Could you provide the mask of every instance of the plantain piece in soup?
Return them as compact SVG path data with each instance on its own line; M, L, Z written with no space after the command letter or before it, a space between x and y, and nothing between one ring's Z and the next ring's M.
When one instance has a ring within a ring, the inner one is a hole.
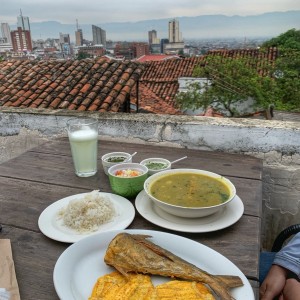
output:
M157 275L200 282L208 285L221 300L230 300L234 299L230 294L229 287L236 287L244 285L242 281L238 276L218 276L212 275L206 272L166 250L153 243L146 239L152 236L145 235L122 233L120 233L111 241L107 249L104 259L105 263L116 268L121 273L126 276L130 272Z
M88 300L146 300L150 300L154 289L150 276L141 274L130 274L126 277L120 273L116 271L112 272L112 273L99 277L97 281L94 286L92 293Z

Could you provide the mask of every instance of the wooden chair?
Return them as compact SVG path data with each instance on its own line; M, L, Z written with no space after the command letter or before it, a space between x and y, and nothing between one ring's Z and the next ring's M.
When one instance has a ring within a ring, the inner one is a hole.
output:
M274 241L270 252L266 251L261 252L260 256L259 271L259 280L260 284L262 283L268 272L271 266L274 259L276 253L283 247L290 237L294 235L299 232L300 232L300 224L294 224L296 225L291 225L286 228L280 232L277 236Z

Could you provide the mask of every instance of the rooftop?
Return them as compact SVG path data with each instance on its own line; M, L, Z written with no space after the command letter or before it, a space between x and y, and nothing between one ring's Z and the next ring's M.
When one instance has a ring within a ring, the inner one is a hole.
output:
M175 97L179 88L178 78L183 77L192 77L194 67L205 63L205 56L185 58L175 57L166 59L167 55L163 60L152 60L143 62L133 61L122 61L112 60L106 57L101 57L96 59L52 61L26 60L22 61L0 61L0 106L26 108L38 108L61 109L84 111L113 112L127 112L134 111L161 114L182 114L175 106ZM237 57L258 58L258 72L263 73L263 61L275 61L277 54L276 48L271 48L266 51L262 51L258 49L242 50L225 50L211 51L207 55L218 55L222 57Z

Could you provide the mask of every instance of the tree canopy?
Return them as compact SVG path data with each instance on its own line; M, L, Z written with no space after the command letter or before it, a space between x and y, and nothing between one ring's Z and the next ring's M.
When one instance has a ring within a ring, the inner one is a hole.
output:
M216 110L226 114L232 117L240 116L243 112L237 109L240 104L251 99L255 100L253 104L254 108L267 109L270 105L274 105L275 109L293 111L300 111L300 30L291 29L285 33L264 43L259 51L264 51L269 47L275 47L278 51L278 57L274 62L252 57L245 58L239 57L234 58L230 57L213 56L207 55L202 65L195 68L193 76L199 78L207 78L207 82L201 85L197 82L190 84L187 91L179 93L176 98L177 106L182 109L196 109L201 108L205 109L211 106ZM263 71L263 76L258 71L260 65L260 71Z
M292 29L264 43L261 47L277 47L279 51L279 54L273 67L273 74L275 78L280 95L280 100L276 106L279 109L291 111L300 111L300 30Z
M300 50L300 30L292 29L291 29L286 32L281 34L278 36L273 38L268 41L264 42L261 47L276 47L282 50L287 49L289 49Z

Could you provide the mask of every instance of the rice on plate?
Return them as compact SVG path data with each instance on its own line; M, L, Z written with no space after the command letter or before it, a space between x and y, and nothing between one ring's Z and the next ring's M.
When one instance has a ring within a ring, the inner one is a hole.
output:
M115 207L109 199L109 197L101 195L98 190L94 190L80 198L71 200L68 205L60 210L58 214L58 218L62 220L64 225L81 233L84 232L90 232L98 230L99 226L110 221L114 218L116 214Z

